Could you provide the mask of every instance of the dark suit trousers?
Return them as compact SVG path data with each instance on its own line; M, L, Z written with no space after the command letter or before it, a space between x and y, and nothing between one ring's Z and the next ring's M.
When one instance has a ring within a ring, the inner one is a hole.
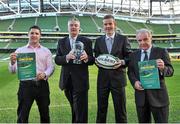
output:
M151 113L152 113L155 123L168 123L169 110L169 106L159 107L153 107L149 105L147 98L146 97L145 105L141 107L140 106L136 106L137 113L138 117L139 123L151 123Z
M114 107L115 113L115 117L116 123L127 123L126 106L125 88L125 87L120 88L122 89L108 88L98 88L98 92L97 96L98 102L98 107L97 118L96 122L99 123L106 123L106 119L107 113L108 103L109 93L111 92L113 100Z
M29 113L32 105L34 101L35 99L40 113L40 122L43 123L48 123L50 122L49 111L50 98L49 97L49 87L48 82L43 80L41 81L34 81L31 80L27 81L20 81L18 93L18 105L17 114L18 116L17 123L28 123Z
M87 90L79 92L75 91L72 89L65 89L65 91L64 91L67 98L69 102L71 107L72 117L72 123L87 123L88 121L88 92Z

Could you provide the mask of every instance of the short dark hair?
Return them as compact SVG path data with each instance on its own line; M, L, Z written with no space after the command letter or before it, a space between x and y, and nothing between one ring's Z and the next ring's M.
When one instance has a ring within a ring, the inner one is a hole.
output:
M105 15L103 19L111 19L115 20L114 16L109 14L107 15Z
M38 29L41 35L41 28L39 26L35 25L34 25L30 27L28 32L32 29Z

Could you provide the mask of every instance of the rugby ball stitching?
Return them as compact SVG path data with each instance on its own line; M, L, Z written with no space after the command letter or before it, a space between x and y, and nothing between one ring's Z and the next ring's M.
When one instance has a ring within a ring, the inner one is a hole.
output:
M103 54L101 55L96 58L96 62L98 66L104 68L109 69L113 69L114 66L119 59L119 58L113 56L109 54Z

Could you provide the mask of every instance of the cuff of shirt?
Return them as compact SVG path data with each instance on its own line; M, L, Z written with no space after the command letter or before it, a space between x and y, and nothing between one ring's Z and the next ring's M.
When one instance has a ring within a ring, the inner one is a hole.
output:
M69 59L68 61L67 56L66 57L66 62L69 63Z
M88 59L86 59L85 58L84 63L87 63L88 61Z
M16 73L16 67L17 63L16 62L13 66L10 61L9 66L9 71L12 73Z
M125 60L121 60L121 65L125 65L125 63L126 65Z

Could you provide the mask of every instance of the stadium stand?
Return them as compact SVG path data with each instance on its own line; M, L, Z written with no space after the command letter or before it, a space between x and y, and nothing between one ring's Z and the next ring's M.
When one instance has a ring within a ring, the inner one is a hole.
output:
M147 28L152 31L153 35L153 42L155 46L164 47L170 50L168 51L180 52L180 21L179 17L180 13L180 10L177 10L178 6L180 2L174 1L166 1L166 3L162 3L165 1L150 1L153 3L149 3L156 5L156 3L161 2L162 6L158 7L153 6L147 10L147 1L141 2L138 3L136 0L117 1L111 1L107 2L97 1L96 5L94 1L82 0L72 1L54 0L50 2L45 1L44 3L39 3L42 2L37 0L25 1L20 1L21 5L14 0L8 1L4 0L0 2L0 52L10 52L23 45L27 43L27 31L29 27L33 25L37 25L41 27L42 31L42 39L41 41L43 45L48 47L53 51L55 51L58 39L64 36L68 35L67 26L67 22L70 17L76 16L80 20L81 24L81 34L86 36L90 38L94 41L97 37L103 34L102 17L106 14L113 14L117 21L117 31L129 37L132 48L136 49L138 45L135 38L135 34L137 29L143 28ZM172 7L170 5L174 5L174 12L172 13L166 11L167 7ZM158 11L159 7L160 8L165 11L162 12ZM130 1L132 5L129 4ZM162 8L165 6L166 8Z
M67 32L67 22L70 17L73 17L71 16L59 16L57 17L58 25L57 24L56 20L56 16L51 16L49 17L39 17L23 18L11 19L5 20L1 20L0 23L1 26L0 29L1 32L6 31L4 32L8 31L8 28L11 27L13 29L8 32L26 32L28 29L28 27L35 24L41 27L43 32L51 32L55 31L59 32L59 31L53 29L57 26L60 26L61 32ZM140 23L129 21L117 20L117 27L122 30L123 33L126 34L135 34L135 31L138 29L142 28L146 28L150 29L153 33L154 34L169 34L174 33L172 34L178 33L180 32L179 29L179 24L170 24L172 25L164 24L152 24ZM99 18L95 16L77 16L81 22L81 26L82 30L81 32L86 33L99 33L98 28L101 28L102 30L102 18ZM172 30L171 33L169 32L170 28Z

